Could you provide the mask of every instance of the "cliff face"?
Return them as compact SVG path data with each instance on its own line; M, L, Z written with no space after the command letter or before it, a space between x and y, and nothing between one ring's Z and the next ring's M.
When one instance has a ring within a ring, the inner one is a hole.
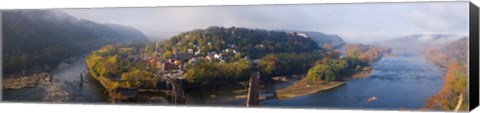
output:
M140 42L144 42L148 40L144 34L134 28L111 24L101 24L86 20L78 19L63 12L52 10L7 10L2 12L3 54L3 65L5 73L11 73L34 67L53 67L62 60L69 57L85 54L99 48L104 45L119 43Z

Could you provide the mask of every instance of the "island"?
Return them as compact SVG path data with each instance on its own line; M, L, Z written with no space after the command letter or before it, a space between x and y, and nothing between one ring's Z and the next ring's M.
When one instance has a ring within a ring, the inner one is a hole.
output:
M290 86L286 88L276 91L277 98L282 99L287 99L299 96L311 94L316 93L320 91L327 90L340 86L346 83L345 81L360 78L366 77L372 73L373 67L369 65L369 63L380 59L383 55L391 52L392 51L388 48L376 46L359 44L347 44L345 49L346 53L346 57L334 59L329 58L325 58L321 60L318 60L312 68L310 68L305 78Z

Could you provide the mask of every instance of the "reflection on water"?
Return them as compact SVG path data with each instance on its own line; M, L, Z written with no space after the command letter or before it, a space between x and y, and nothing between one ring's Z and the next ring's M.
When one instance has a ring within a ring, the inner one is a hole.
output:
M94 102L96 103L101 102L105 103L107 101L106 96L103 92L104 90L99 83L89 76L85 76L87 71L84 57L73 59L72 58L71 64L67 64L63 63L61 64L52 72L54 76L61 80L66 88L70 93L71 97L70 101L75 102L90 102L90 103ZM81 80L81 75L82 73L83 81L81 81Z
M423 56L419 54L403 53L396 53L396 57L385 57L380 60L373 63L374 69L373 74L369 77L348 81L347 84L333 89L309 95L301 96L285 100L278 100L272 97L274 91L278 89L284 88L294 83L297 80L293 80L283 83L262 83L265 87L261 89L261 95L265 95L270 97L260 103L261 107L282 107L323 108L348 108L353 109L357 108L386 109L417 109L425 104L426 100L438 92L443 85L442 77L443 77L445 70L426 61ZM83 57L76 59L72 59L71 64L62 63L52 72L55 79L71 93L71 102L102 103L107 103L106 95L103 93L104 89L95 80L85 75L84 83L80 87L80 73L85 74L86 69ZM246 94L246 88L226 88L228 89L214 90L203 89L187 91L187 105L196 105L235 106L244 106L246 99L241 97ZM24 89L3 91L3 95L6 101L40 101L45 92L44 88L38 87ZM148 98L143 100L157 99L164 104L169 99L153 94L145 93L143 97ZM370 97L377 97L378 99L371 102L367 102Z

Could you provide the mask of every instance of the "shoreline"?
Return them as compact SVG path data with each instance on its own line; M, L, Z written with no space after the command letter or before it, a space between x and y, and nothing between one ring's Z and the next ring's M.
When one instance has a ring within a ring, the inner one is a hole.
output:
M373 66L366 66L368 67L364 67L362 70L362 71L354 73L350 77L344 78L342 79L346 81L351 80L362 78L364 78L370 76L373 72Z
M3 80L2 85L2 89L3 91L16 90L28 88L39 87L44 89L45 90L44 95L40 98L45 102L64 102L69 100L71 95L62 85L58 81L54 80L53 76L51 73L41 72L43 73L34 74L29 76L15 77L10 77Z
M323 91L328 90L344 85L349 80L363 78L367 77L371 75L373 71L373 67L372 66L368 66L368 67L363 68L361 72L354 73L351 77L346 78L342 79L345 81L333 81L328 83L320 82L312 82L305 79L303 79L294 84L282 89L275 91L276 95L276 97L280 100L284 100L300 96L302 96L317 93Z
M276 96L279 100L283 100L293 98L299 96L307 95L316 93L322 91L332 89L345 84L347 82L343 82L335 81L327 83L319 82L311 82L304 79L286 88L275 91L276 92Z
M2 80L2 90L13 90L27 88L34 87L40 85L42 85L51 84L53 81L52 75L49 73L41 73L37 74L34 74L30 76L12 77L7 78Z

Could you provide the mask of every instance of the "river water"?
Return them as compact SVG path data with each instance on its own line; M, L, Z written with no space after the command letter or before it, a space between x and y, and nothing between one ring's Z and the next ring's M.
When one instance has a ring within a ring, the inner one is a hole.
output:
M345 85L329 90L319 92L314 94L297 97L285 100L279 100L275 98L269 98L260 102L260 106L265 107L300 108L321 108L344 109L371 109L394 110L405 109L416 110L425 105L426 101L440 90L443 85L443 77L445 70L425 60L425 58L422 54L414 53L393 53L397 56L391 57L385 57L377 61L372 63L374 70L372 74L368 77L348 81ZM244 106L246 98L231 98L237 95L246 94L246 92L236 90L224 91L202 90L189 92L187 100L187 104L194 105L234 106ZM265 85L261 94L268 96L272 94L274 90L284 88L292 84L295 80L284 83L279 83L271 85ZM372 97L377 97L377 100L369 102L368 99Z
M366 78L347 81L347 84L334 89L325 91L310 95L304 96L282 101L278 100L268 100L261 103L267 106L300 107L342 108L357 109L391 109L395 110L402 109L417 109L425 104L428 99L439 91L443 85L443 77L445 70L433 64L426 61L423 56L412 54L397 54L397 57L385 57L378 61L373 63L374 70L372 75ZM377 101L368 102L368 99L373 96L377 97Z
M60 63L51 73L54 80L54 84L62 89L62 93L64 90L70 94L66 97L68 102L81 103L107 103L107 96L103 93L104 89L100 84L91 77L86 75L86 71L85 56L79 57L73 57L65 61ZM45 97L50 93L45 86L38 86L31 88L26 88L15 90L3 90L2 94L3 98L2 97L3 101L14 102L43 102ZM81 73L83 78L83 82L81 84L81 77Z
M261 107L303 108L331 108L335 109L339 108L358 109L385 109L389 110L408 109L415 110L425 105L427 99L434 95L440 90L443 85L443 77L445 70L425 60L423 54L409 53L393 53L397 56L389 57L385 57L377 61L372 63L374 70L371 76L363 78L348 81L345 85L329 90L319 92L314 94L297 97L285 100L279 100L273 97L274 91L278 89L284 88L294 83L296 79L281 83L260 83L264 86L261 90L261 95L268 97L259 103ZM63 63L56 68L53 72L55 79L72 94L68 102L95 103L108 103L102 87L94 80L88 76L84 76L85 80L81 88L79 83L80 79L80 73L85 73L86 69L84 60L84 56L79 58L73 59L71 63ZM186 96L187 105L200 106L244 106L246 98L238 97L246 94L246 88L228 88L219 90L210 90L206 89L187 91ZM16 90L8 90L3 92L4 101L27 101L40 102L45 92L42 88L38 87L30 88ZM377 100L369 102L368 99L372 97L377 97ZM164 98L163 101L168 100Z

